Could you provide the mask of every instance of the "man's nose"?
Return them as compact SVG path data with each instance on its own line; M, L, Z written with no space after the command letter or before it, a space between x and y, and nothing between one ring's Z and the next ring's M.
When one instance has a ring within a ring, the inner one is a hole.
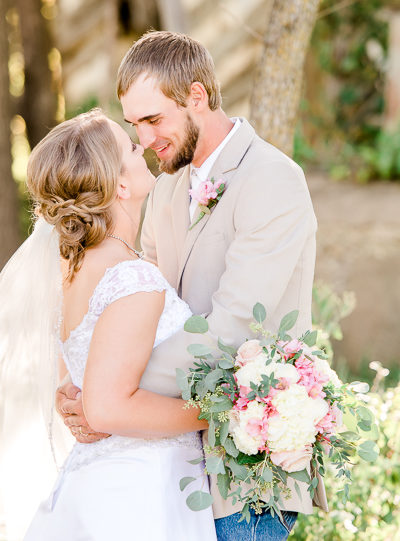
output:
M140 143L143 147L145 149L151 147L154 142L155 142L156 138L154 131L154 130L151 126L147 125L141 125L136 128L138 138Z

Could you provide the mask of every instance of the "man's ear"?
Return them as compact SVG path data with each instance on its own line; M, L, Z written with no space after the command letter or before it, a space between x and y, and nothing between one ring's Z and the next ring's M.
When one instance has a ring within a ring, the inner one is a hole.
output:
M198 82L192 82L190 92L188 100L196 111L201 111L209 107L208 100L208 95L206 90L202 83Z
M130 198L131 196L130 190L125 182L124 183L122 179L119 179L117 187L117 196L119 199L126 200Z

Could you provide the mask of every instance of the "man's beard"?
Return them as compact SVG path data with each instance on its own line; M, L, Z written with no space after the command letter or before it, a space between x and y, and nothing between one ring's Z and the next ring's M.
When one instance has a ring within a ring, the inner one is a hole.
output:
M182 144L173 157L169 161L157 159L160 171L164 172L168 174L173 174L181 168L191 163L193 159L199 136L199 129L194 122L188 113L185 128L185 136Z

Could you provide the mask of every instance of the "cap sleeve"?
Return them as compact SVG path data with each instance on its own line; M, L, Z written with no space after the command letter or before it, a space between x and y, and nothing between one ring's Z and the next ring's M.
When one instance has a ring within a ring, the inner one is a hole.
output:
M89 304L89 310L98 315L108 306L115 301L127 296L140 292L163 291L168 289L169 285L167 281L162 275L157 267L150 263L139 260L127 260L107 269L104 275L98 284L96 288Z

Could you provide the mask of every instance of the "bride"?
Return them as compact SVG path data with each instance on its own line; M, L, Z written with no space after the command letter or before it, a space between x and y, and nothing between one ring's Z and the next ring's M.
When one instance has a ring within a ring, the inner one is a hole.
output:
M81 388L84 412L93 430L113 435L90 445L75 443L62 468L50 496L40 506L25 536L26 541L80 541L175 540L207 541L216 539L211 508L196 513L188 509L179 485L180 478L187 476L197 477L198 490L209 490L202 463L195 465L187 463L201 455L201 443L198 431L206 428L206 422L197 420L197 410L183 408L183 400L159 395L138 387L153 348L182 327L191 312L154 265L144 261L134 248L142 204L155 182L145 163L142 146L134 144L121 127L97 109L56 126L33 150L28 165L28 188L35 203L38 220L33 234L12 258L0 277L0 293L14 283L10 277L16 268L29 276L31 254L38 258L46 272L29 291L25 300L38 313L38 302L32 300L41 286L47 297L40 319L57 322L57 329L41 324L32 314L22 336L16 339L19 344L40 333L42 342L30 350L32 359L36 358L41 382L51 381L51 359L54 349L59 346L58 376L61 381L69 372L73 383ZM0 359L12 373L10 358L20 357L13 343L0 348ZM61 253L62 291L57 291L58 258ZM47 394L52 395L55 387L48 384ZM29 334L29 325L37 329ZM61 314L56 318L58 303Z

